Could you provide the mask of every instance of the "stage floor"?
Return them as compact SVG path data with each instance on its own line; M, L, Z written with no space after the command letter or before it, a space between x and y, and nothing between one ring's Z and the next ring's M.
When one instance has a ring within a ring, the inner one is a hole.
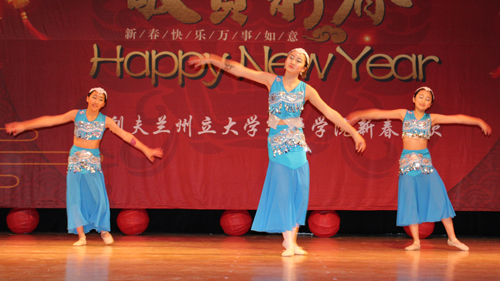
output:
M422 250L413 252L404 251L404 247L412 243L411 239L403 236L371 237L344 236L329 238L320 238L303 235L299 236L299 244L310 253L306 256L281 257L281 235L248 235L237 237L222 235L187 235L169 234L126 236L114 233L115 243L107 247L96 233L87 234L87 246L73 248L72 243L77 240L75 235L63 234L39 234L17 235L9 233L0 233L0 280L7 280L496 280L500 279L500 238L460 238L471 248L468 253L446 245L446 237L433 237L422 240Z

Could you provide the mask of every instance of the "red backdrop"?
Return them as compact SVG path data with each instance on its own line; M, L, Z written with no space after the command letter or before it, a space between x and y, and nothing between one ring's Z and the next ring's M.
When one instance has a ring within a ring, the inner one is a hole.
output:
M22 11L1 0L0 69L0 128L7 122L63 113L76 108L86 108L85 97L90 88L100 86L108 90L109 100L102 112L149 146L164 148L164 158L151 164L141 153L107 131L102 142L103 166L111 207L118 208L256 209L268 163L266 146L267 94L265 87L210 69L197 71L186 64L188 56L207 52L226 55L251 67L281 74L285 53L296 47L304 47L314 60L305 81L315 87L326 102L344 116L354 110L376 107L386 109L404 108L413 109L412 92L424 84L434 89L437 98L429 113L454 114L462 113L482 118L492 126L493 136L485 137L477 127L450 125L436 127L429 145L434 164L445 182L456 210L500 211L498 121L500 80L494 71L500 66L500 1L414 1L408 0L346 1L192 1L169 0L159 1L109 0L79 1L31 0L24 10L28 18L22 19ZM356 155L352 140L344 136L308 103L303 114L306 138L310 148L311 188L309 210L395 210L397 203L397 161L402 148L400 121L374 121L360 128L369 146L363 156ZM13 138L0 131L0 207L65 208L65 177L68 152L72 144L72 123L60 126L32 131Z

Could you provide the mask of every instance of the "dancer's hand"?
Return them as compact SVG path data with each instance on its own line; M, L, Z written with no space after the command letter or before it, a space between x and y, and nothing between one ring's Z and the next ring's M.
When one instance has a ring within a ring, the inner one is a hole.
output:
M204 56L202 57L194 56L190 58L189 57L188 64L191 66L197 68L210 63L210 54L206 53L202 55Z
M5 124L5 126L7 134L11 134L14 136L15 136L24 131L25 131L25 128L22 122L11 122L13 123L9 123Z
M364 151L366 147L366 143L363 137L358 133L356 133L353 137L355 143L355 147L357 152L360 153L364 152Z
M478 126L480 127L482 131L486 136L490 136L492 131L491 127L485 122L482 120L481 120Z
M353 126L357 124L360 120L360 119L357 115L356 117L356 112L351 112L353 113L349 113L346 117L346 119L351 126Z
M160 148L156 148L154 149L148 148L145 154L149 161L154 162L155 158L162 158L163 156L163 150Z

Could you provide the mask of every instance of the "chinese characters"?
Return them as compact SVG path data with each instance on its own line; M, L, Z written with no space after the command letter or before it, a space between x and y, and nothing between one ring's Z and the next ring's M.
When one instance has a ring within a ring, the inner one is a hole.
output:
M156 129L152 135L163 134L171 134L171 132L184 133L189 137L193 137L193 123L197 129L196 135L215 134L240 136L240 130L244 131L250 137L255 137L260 129L267 132L267 128L266 121L262 123L257 115L249 116L244 124L238 124L238 122L234 121L233 117L228 117L227 124L214 124L211 117L206 116L199 122L199 126L196 125L197 121L196 122L191 114L186 118L179 118L171 127L172 130L168 129L167 115L159 116L156 125ZM401 136L392 129L391 119L384 121L379 135L378 130L375 130L376 125L369 120L358 121L359 126L358 131L362 136L368 134L371 140L374 136L375 131L375 136L388 138L389 139L393 136ZM329 124L324 116L320 116L314 120L314 122L309 130L319 138L323 138L328 130L333 130L333 134L336 138L340 136L351 137L347 133L338 127ZM140 115L137 115L137 119L133 121L134 125L132 134L138 134L147 135L151 134L147 130L143 128L143 123ZM119 127L123 128L124 124L124 116L119 117L115 116L112 118ZM431 135L435 134L441 137L443 135L437 131L441 126L436 125L431 128ZM262 128L264 125L266 128Z
M296 18L296 8L304 9L312 4L312 13L303 19L303 26L305 30L312 30L318 26L323 18L327 18L324 12L334 13L330 21L331 25L326 24L312 32L312 36L302 36L312 41L323 42L331 40L335 43L343 43L347 38L347 33L341 27L354 9L355 16L360 17L364 14L370 18L374 26L380 25L386 17L386 0L343 0L339 6L339 1L316 0L312 1L298 0L269 0L268 16L273 17L279 17L288 22L295 22ZM154 16L164 15L168 14L178 21L183 24L193 24L201 22L203 19L200 13L187 6L182 0L128 0L128 9L136 10L143 15L146 20L150 20ZM212 24L219 25L228 20L235 22L242 27L250 20L247 10L247 0L226 1L222 0L210 0L210 7L212 11L209 16L209 20ZM390 0L393 4L405 8L413 8L413 0ZM295 31L289 33L288 41L297 40L297 35ZM149 35L154 41L160 35L149 29ZM271 31L263 38L274 39L275 33ZM126 38L135 39L135 35L126 30ZM248 41L252 34L244 34ZM261 17L267 14L259 13Z

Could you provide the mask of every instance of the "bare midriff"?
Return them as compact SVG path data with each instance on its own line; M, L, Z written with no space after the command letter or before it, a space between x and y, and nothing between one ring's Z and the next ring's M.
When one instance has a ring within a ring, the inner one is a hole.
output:
M75 136L74 139L74 145L81 148L94 149L99 148L101 140L86 140Z
M419 138L415 138L403 137L403 148L407 150L417 150L426 149L427 147L428 140L427 139Z

